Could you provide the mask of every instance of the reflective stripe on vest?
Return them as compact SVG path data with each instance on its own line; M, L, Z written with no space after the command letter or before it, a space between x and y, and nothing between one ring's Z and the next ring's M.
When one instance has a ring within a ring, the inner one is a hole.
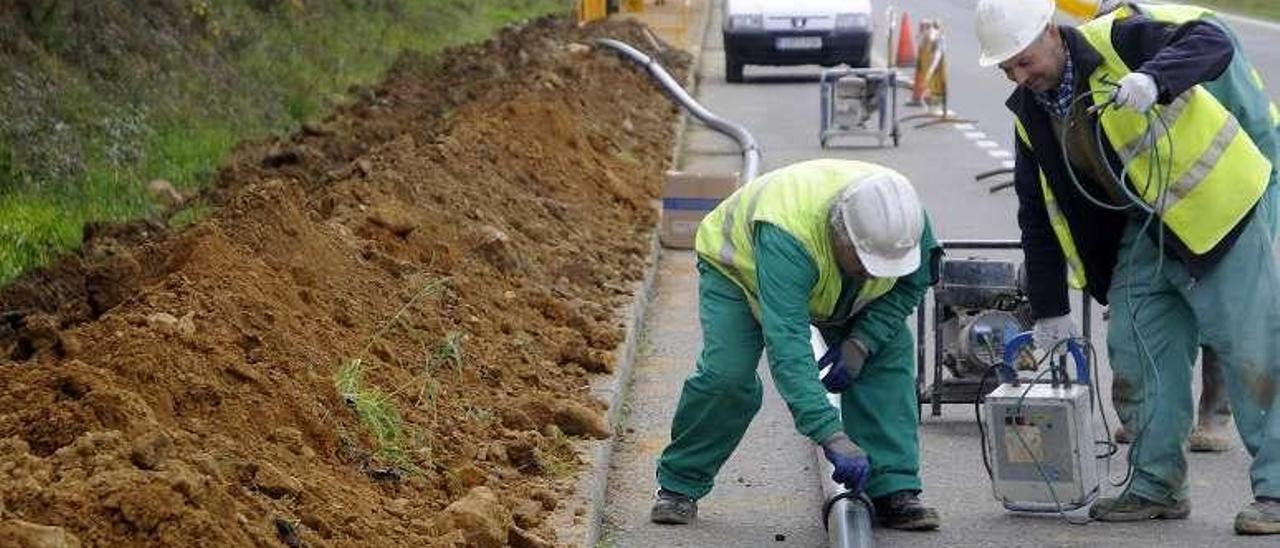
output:
M814 160L794 164L763 175L743 186L708 214L701 223L696 236L695 249L698 255L742 288L756 317L760 318L754 243L754 227L757 222L766 222L778 227L799 241L818 269L818 280L811 292L808 306L811 317L817 321L828 321L834 313L843 284L843 277L836 258L830 234L829 210L837 196L851 184L857 184L867 176L888 169L870 163L848 160ZM859 290L851 314L860 310L872 301L888 292L896 284L896 278L868 278Z
M1151 112L1162 120L1149 129L1148 116L1125 108L1107 108L1100 112L1100 125L1128 168L1129 181L1145 203L1157 211L1166 225L1193 254L1202 255L1212 250L1244 217L1260 197L1268 181L1271 168L1269 160L1262 155L1235 118L1203 86L1197 85L1186 91L1168 106L1157 105ZM1091 90L1099 94L1114 88L1106 82L1114 82L1130 72L1111 43L1111 28L1119 13L1114 12L1078 27L1088 42L1101 54L1103 61L1088 79Z
M1133 14L1132 8L1136 7L1138 12L1157 21L1178 24L1202 18L1217 18L1216 13L1212 10L1198 6L1190 5L1164 4L1144 4L1137 6L1126 4L1116 10L1117 17L1121 19ZM1273 100L1269 105L1273 125L1280 126L1280 108ZM1252 65L1250 69L1255 84L1260 92L1264 92L1265 85L1261 75ZM1237 42L1233 37L1233 43Z
M1087 283L1086 273L1072 236L1066 217L1062 212L1042 170L1039 170L1039 180L1044 198L1046 210L1051 226L1068 265L1068 284L1075 289L1083 289ZM1015 127L1017 135L1024 145L1033 150L1029 137L1021 121L1015 118Z

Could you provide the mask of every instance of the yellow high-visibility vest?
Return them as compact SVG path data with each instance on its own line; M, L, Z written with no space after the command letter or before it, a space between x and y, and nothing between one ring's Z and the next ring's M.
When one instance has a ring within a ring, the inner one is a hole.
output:
M843 277L837 261L830 228L830 208L843 190L859 183L871 174L892 170L861 161L824 159L798 163L764 174L734 192L704 218L697 231L695 249L699 256L741 287L747 296L753 312L759 319L758 288L753 234L756 222L765 222L776 226L799 241L818 269L818 280L811 292L808 306L811 317L818 322L832 319L841 291ZM855 299L852 314L886 293L895 285L897 278L867 278Z
M1108 108L1101 111L1099 123L1120 159L1129 166L1128 175L1138 196L1159 214L1167 227L1193 254L1202 255L1212 250L1247 214L1260 197L1270 178L1271 163L1257 148L1233 115L1202 86L1197 85L1183 93L1167 106L1156 105L1152 111L1165 122L1149 125L1147 116L1125 108ZM1120 14L1113 12L1078 27L1086 40L1101 54L1103 61L1088 78L1090 89L1100 95L1114 88L1106 82L1115 82L1130 72L1112 44L1111 37L1112 26Z
M1140 6L1139 11L1156 21L1176 24L1180 24L1203 18L1217 18L1216 13L1212 10L1203 7L1192 5L1168 4L1144 4ZM1271 118L1274 125L1280 126L1280 107L1274 102L1269 102ZM1120 19L1133 15L1132 6L1125 3L1114 11ZM1255 68L1250 67L1254 83L1260 91L1265 91L1265 86L1261 75Z

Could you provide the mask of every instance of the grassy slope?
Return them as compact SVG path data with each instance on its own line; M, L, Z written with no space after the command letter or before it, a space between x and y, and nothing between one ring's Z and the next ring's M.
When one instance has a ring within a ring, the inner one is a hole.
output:
M1197 0L1190 3L1193 3L1222 10L1227 12L1276 20L1280 20L1280 3L1275 0Z
M384 0L353 2L285 0L164 0L140 4L126 0L103 0L87 4L64 0L19 0L0 10L0 182L0 284L78 244L84 222L136 218L151 213L145 182L161 177L186 190L206 183L221 159L236 142L291 130L329 110L351 85L375 82L403 49L429 52L486 37L505 23L566 8L564 0Z

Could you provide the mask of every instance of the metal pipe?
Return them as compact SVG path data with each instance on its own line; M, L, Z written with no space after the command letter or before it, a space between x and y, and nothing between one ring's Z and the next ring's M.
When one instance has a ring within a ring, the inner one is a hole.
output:
M828 537L828 547L833 548L869 548L875 545L872 535L872 520L869 502L864 495L853 497L848 496L847 491L840 485L831 480L833 467L824 456L821 447L817 447L818 470L822 479L821 485L824 498L827 502L824 506L824 521Z
M828 547L833 548L870 548L874 546L872 531L872 517L869 502L864 495L849 497L845 488L832 480L833 467L826 458L820 445L815 447L817 456L817 470L825 503L823 521L828 537ZM811 344L815 357L821 357L827 350L826 344L820 332L811 326ZM827 394L828 401L837 409L841 408L840 394Z
M744 184L754 179L759 169L760 157L759 147L755 139L743 126L715 115L696 101L656 60L637 49L623 42L613 39L595 39L594 43L621 53L646 69L668 94L674 100L691 114L712 129L734 139L742 147L743 165L740 181Z

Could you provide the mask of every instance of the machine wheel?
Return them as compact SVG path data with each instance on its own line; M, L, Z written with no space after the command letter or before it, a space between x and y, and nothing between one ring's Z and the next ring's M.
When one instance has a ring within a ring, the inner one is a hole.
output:
M726 50L725 63L725 78L727 82L734 83L741 83L743 80L744 64Z

